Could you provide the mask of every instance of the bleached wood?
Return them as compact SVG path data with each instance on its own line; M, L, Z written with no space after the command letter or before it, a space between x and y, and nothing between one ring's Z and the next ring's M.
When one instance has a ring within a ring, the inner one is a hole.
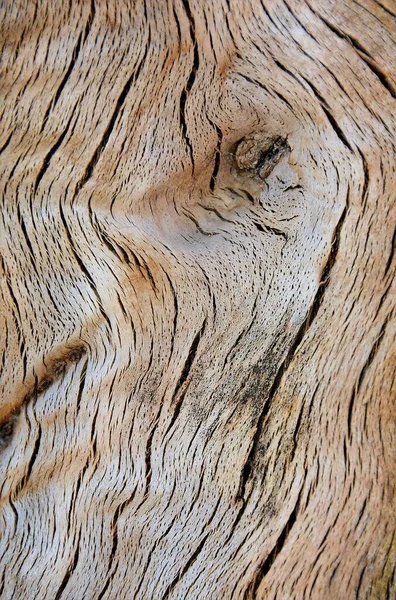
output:
M395 3L391 1L213 0L46 2L9 0L1 4L2 77L0 83L1 260L0 541L0 597L5 600L197 599L202 600L391 600L396 597L394 276L395 174Z

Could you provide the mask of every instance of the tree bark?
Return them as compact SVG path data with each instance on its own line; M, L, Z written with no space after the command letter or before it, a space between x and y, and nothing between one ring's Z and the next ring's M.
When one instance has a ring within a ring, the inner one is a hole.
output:
M392 0L273 0L171 0L167 2L94 0L67 3L9 0L1 3L2 59L0 157L1 189L1 327L2 367L0 414L1 495L0 500L0 595L4 600L227 599L390 600L396 598L395 404L394 305L396 6Z

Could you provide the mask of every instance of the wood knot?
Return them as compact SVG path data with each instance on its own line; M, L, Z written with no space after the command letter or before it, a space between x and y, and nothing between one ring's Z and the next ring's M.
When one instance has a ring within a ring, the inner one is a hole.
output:
M54 379L53 377L49 375L45 375L45 376L41 378L37 385L36 392L37 390L37 394L41 394L48 389L51 385L53 383Z
M6 421L0 423L0 449L7 446L11 440L14 432L14 427L18 417L19 413L19 409L14 409Z
M270 137L260 132L248 135L238 142L235 148L235 161L236 165L239 170L249 171L263 180L266 179L285 154L289 152L290 148L286 138L278 137Z
M86 347L81 343L73 346L64 348L60 355L49 359L45 370L40 376L36 376L30 385L28 384L28 391L23 395L22 399L14 403L14 404L4 416L0 418L0 449L6 447L10 442L13 435L16 422L23 406L27 405L30 401L35 399L39 395L44 393L49 387L63 376L70 365L78 362L87 351Z

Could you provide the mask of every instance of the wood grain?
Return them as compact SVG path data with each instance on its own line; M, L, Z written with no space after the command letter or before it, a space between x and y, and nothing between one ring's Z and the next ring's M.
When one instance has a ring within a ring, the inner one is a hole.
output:
M214 0L32 2L9 0L1 3L0 158L1 211L0 556L0 595L4 600L227 599L391 600L396 598L395 337L394 299L396 6L392 0L270 0Z

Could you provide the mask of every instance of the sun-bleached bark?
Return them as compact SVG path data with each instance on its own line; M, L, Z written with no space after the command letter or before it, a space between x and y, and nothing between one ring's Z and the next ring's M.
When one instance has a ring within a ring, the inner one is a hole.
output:
M394 299L396 4L390 0L278 0L82 1L69 3L8 0L1 5L1 125L0 136L1 225L0 574L0 595L4 600L227 599L391 600L396 597L395 404Z

